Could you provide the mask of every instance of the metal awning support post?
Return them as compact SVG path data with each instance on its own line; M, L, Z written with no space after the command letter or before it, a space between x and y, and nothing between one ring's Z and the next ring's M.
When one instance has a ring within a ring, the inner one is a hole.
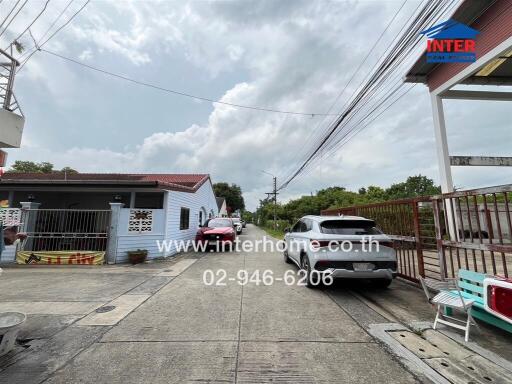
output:
M444 112L442 100L440 96L431 93L431 100L433 115L434 129L436 144L437 155L439 166L441 187L442 193L450 193L454 191L453 184L447 138ZM453 225L453 213L451 204L446 204L446 211L448 227L448 231L452 240L457 240L457 230Z

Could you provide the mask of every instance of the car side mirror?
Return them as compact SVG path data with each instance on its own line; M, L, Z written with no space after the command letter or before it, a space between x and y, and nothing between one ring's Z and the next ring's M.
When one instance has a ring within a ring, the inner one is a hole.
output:
M290 227L286 227L284 230L285 233L290 233L291 232L291 228Z

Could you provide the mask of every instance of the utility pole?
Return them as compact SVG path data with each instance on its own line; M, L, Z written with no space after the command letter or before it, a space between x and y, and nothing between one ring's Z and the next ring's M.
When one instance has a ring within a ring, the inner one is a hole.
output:
M278 196L277 187L277 178L276 176L265 171L261 171L264 173L271 175L273 178L273 191L271 192L266 193L268 198L270 198L270 196L274 196L273 197L272 199L274 204L273 211L273 226L275 231L277 228L277 194Z

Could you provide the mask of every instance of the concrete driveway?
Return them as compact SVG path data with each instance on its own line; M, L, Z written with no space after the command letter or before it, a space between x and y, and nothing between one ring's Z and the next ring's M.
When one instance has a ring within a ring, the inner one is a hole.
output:
M277 281L268 286L249 283L243 286L228 278L236 278L238 271L272 270L275 278L296 267L284 263L279 253L231 253L185 254L175 259L138 266L7 268L0 280L0 310L18 310L28 313L28 320L21 337L23 343L14 352L0 360L0 383L197 383L254 383L271 382L294 383L410 383L419 382L385 348L371 337L365 329L368 324L389 321L379 313L347 293L344 287L327 290L314 290ZM203 283L203 272L209 270L226 270L226 285L208 286ZM247 227L244 237L260 238L264 233L255 227ZM95 310L107 306L116 306L114 310L104 313Z

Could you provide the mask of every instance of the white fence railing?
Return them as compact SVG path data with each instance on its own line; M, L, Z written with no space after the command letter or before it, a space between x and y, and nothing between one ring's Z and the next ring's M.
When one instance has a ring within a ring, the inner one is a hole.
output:
M3 227L18 226L22 225L21 224L21 209L17 208L0 208L0 222Z

